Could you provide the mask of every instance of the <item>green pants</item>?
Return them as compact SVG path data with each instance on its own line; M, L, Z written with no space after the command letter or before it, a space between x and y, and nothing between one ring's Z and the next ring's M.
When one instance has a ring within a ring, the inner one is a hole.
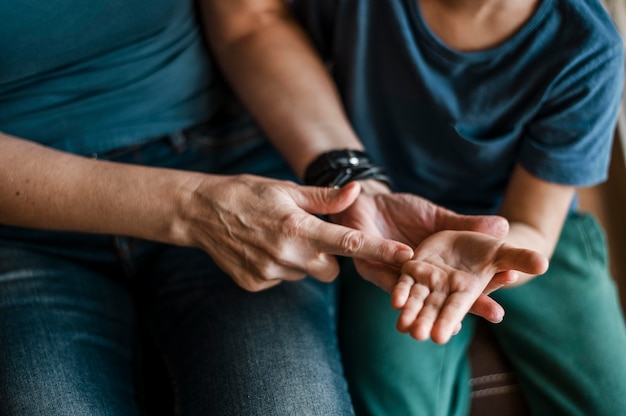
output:
M626 329L615 285L608 270L606 244L601 230L593 217L585 214L573 214L567 220L547 273L520 287L497 291L493 297L505 307L506 314L503 323L490 326L503 350L516 369L517 376L534 415L576 415L613 416L626 415ZM398 313L390 307L389 295L359 277L351 266L344 267L340 330L346 372L358 415L433 416L468 415L470 400L470 369L466 352L472 336L476 316L467 316L462 331L447 344L440 346L430 341L420 342L396 331L395 324Z

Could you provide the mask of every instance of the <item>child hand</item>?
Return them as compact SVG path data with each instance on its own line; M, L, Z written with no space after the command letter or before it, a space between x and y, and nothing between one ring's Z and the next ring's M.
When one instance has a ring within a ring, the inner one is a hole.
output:
M436 343L444 344L460 329L461 321L475 302L486 312L482 315L492 316L490 320L500 322L504 313L500 305L486 295L490 292L517 279L515 270L531 274L540 274L546 272L548 263L544 256L532 250L517 248L493 237L478 232L445 230L434 234L424 240L416 249L413 259L404 264L401 276L392 293L392 307L402 310L397 322L399 332L408 333L417 340L425 340L431 337Z

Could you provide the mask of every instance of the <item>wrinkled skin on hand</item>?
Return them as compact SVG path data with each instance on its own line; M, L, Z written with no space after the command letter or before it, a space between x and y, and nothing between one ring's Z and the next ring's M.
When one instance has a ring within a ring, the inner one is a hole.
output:
M181 209L181 231L191 243L207 252L225 272L229 274L240 287L250 291L259 291L273 286L284 280L297 280L309 275L321 281L332 281L340 271L335 255L352 256L372 261L395 264L400 264L410 259L413 253L412 248L400 243L327 222L313 215L335 213L346 209L360 194L359 184L352 184L341 189L306 187L290 182L269 179L248 175L241 175L201 181L193 190Z
M402 310L396 326L400 332L408 333L417 340L424 340L430 337L437 343L445 343L460 327L461 321L478 298L482 296L488 302L493 302L495 309L499 308L496 314L490 317L493 322L502 320L504 312L496 302L484 294L488 285L497 274L514 270L531 274L541 274L547 270L548 262L544 256L535 251L513 247L503 241L482 233L463 231L441 231L425 239L416 249L414 259L404 264L402 268L402 275L392 293L392 306ZM515 273L506 273L513 283L515 279Z

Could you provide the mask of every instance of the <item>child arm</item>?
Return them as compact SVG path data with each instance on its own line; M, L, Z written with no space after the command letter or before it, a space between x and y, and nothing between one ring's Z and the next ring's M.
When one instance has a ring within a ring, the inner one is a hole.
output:
M503 309L485 294L501 285L518 285L526 282L547 269L547 261L555 247L574 194L574 187L547 182L532 175L519 165L514 168L499 213L510 221L510 230L505 239L500 240L480 234L449 231L435 234L418 247L413 260L405 264L402 275L392 295L392 306L402 310L398 320L398 330L409 333L419 341L431 337L436 342L445 343L454 332L474 301L496 312ZM512 270L523 272L517 281L510 275Z
M556 245L569 210L575 191L573 186L564 185L548 182L532 175L520 165L516 165L508 185L500 209L500 214L508 219L510 223L510 229L505 241L518 247L532 248L550 259ZM519 285L527 282L538 274L522 274L515 285Z

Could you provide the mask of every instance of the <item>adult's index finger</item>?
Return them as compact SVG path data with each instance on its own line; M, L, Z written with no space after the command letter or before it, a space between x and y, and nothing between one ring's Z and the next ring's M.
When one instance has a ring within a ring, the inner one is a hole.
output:
M413 251L410 247L403 243L369 234L362 231L316 219L315 224L311 230L311 237L315 243L318 250L326 253L390 264L401 264L411 259L413 255Z

